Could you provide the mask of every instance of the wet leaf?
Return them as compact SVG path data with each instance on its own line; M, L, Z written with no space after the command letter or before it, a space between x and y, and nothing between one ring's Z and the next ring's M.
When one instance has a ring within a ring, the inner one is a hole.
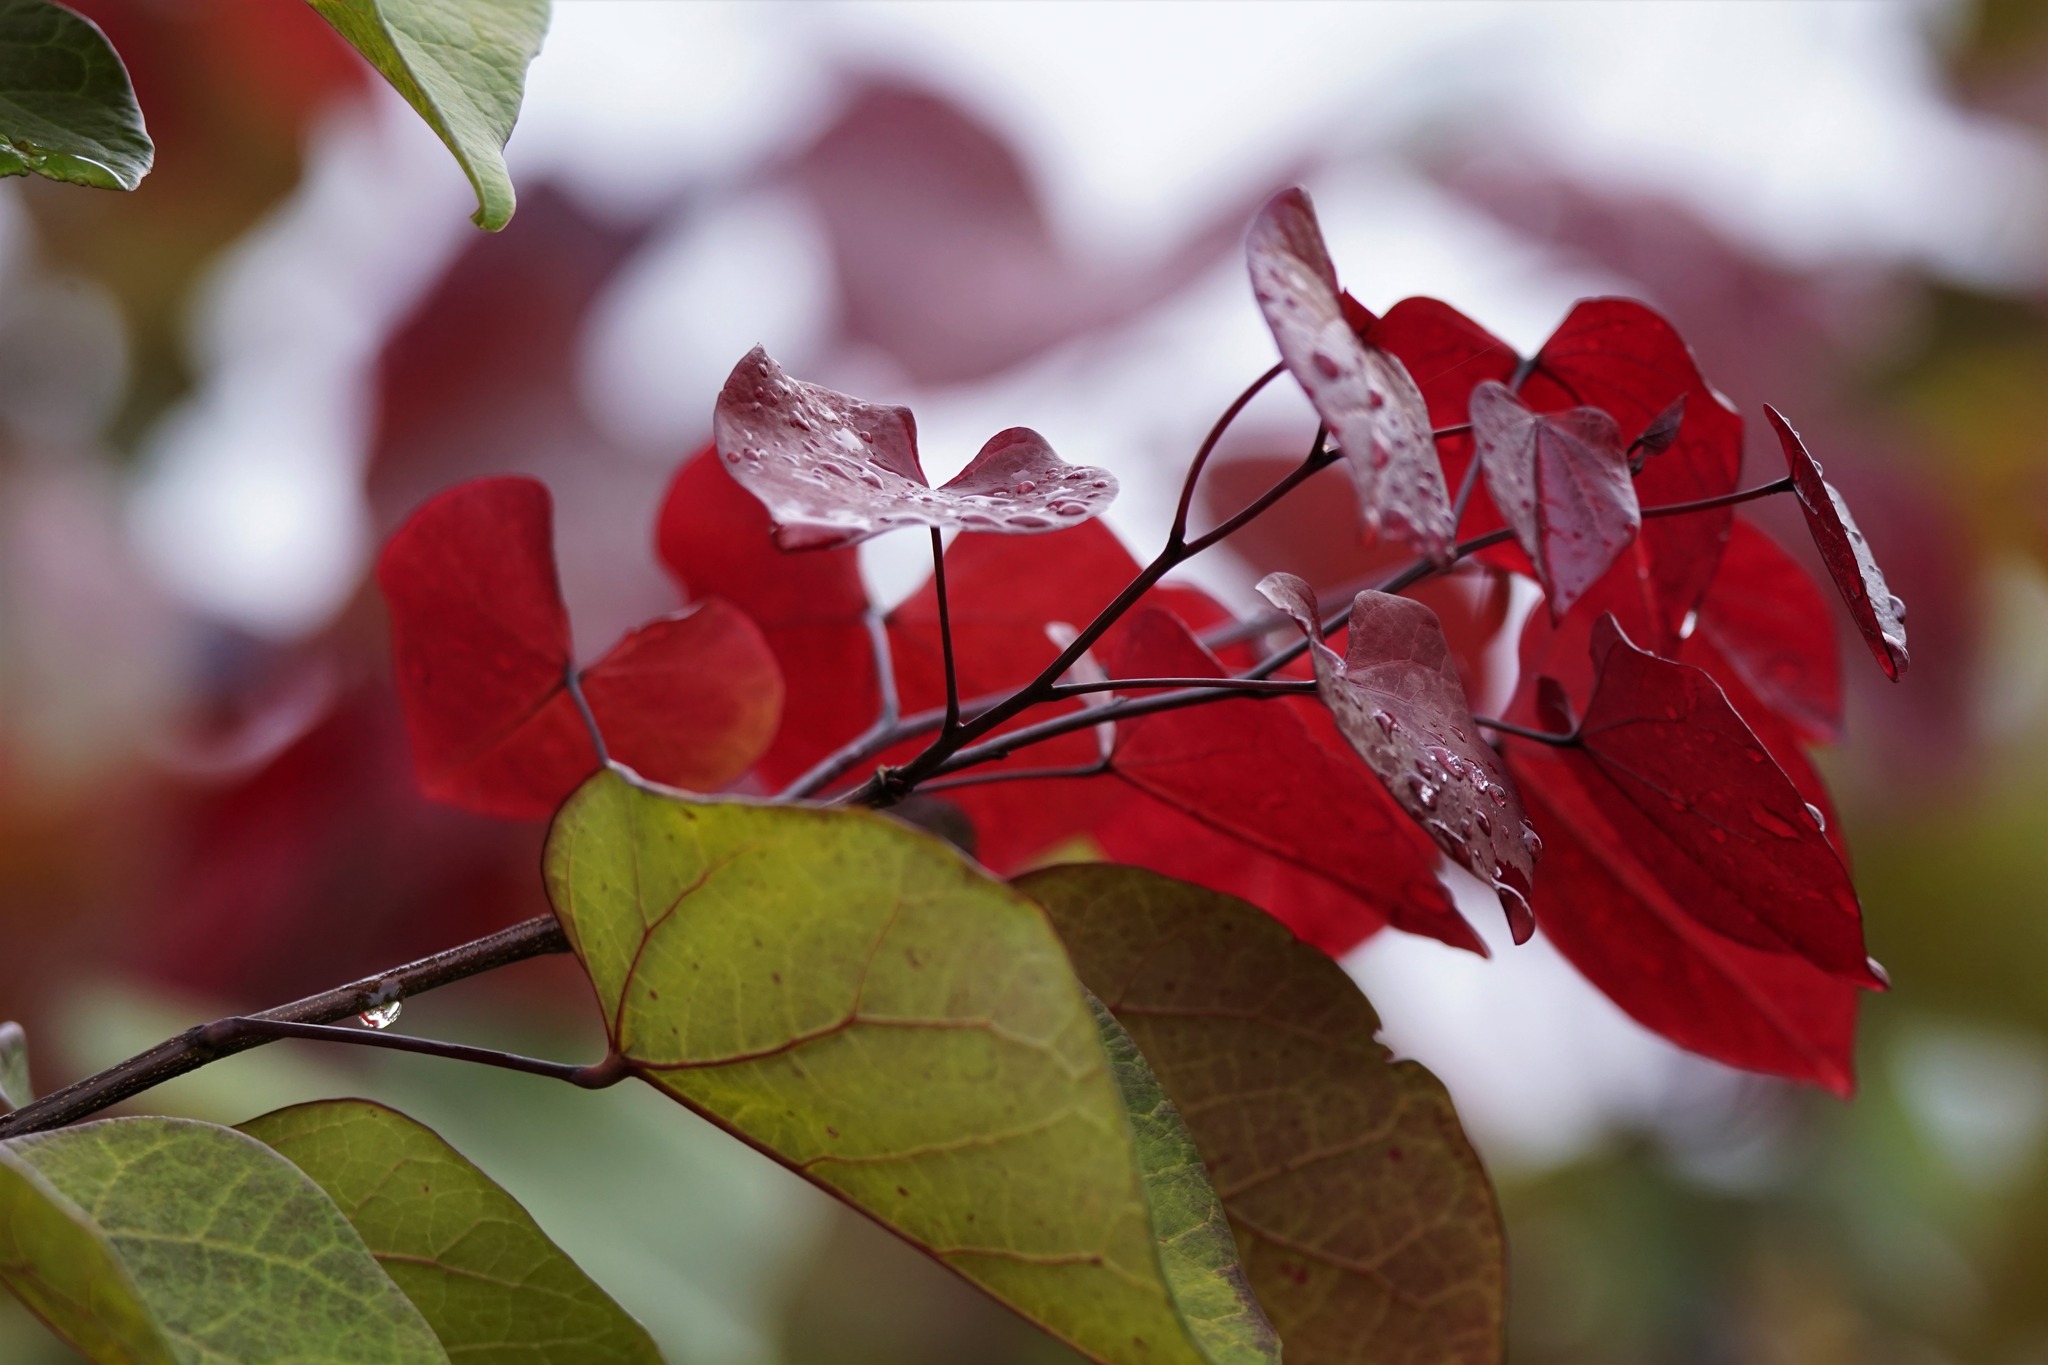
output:
M1518 797L1497 754L1480 737L1435 613L1421 603L1379 592L1360 592L1352 607L1346 656L1341 657L1322 643L1315 595L1300 579L1272 573L1257 586L1270 603L1293 618L1307 636L1320 694L1345 738L1401 806L1450 857L1496 890L1516 942L1525 941L1534 930L1528 900L1538 844L1528 827Z
M1805 569L1752 522L1736 520L1719 571L1699 609L1695 637L1709 641L1761 702L1808 742L1832 742L1842 735L1842 703L1840 657L1827 601Z
M446 144L469 179L479 200L473 220L486 230L501 230L513 216L516 197L502 153L519 113L527 69L541 47L549 22L549 0L309 0L313 7L388 80Z
M550 528L551 502L545 486L529 478L499 478L462 484L426 502L388 542L378 562L378 578L390 608L394 667L421 786L429 796L508 819L544 819L598 764L597 753L567 685L573 658L567 615L557 586ZM713 600L630 632L579 679L611 756L654 780L696 789L717 789L746 771L772 739L782 693L780 672L759 632L732 606Z
M1381 1023L1343 970L1248 903L1134 868L1091 865L1047 869L1016 883L1047 908L1083 981L1127 1028L1186 1121L1230 1216L1253 1288L1280 1333L1290 1365L1377 1365L1385 1361L1498 1362L1503 1355L1504 1238L1490 1184L1439 1081L1413 1061L1395 1062L1374 1037Z
M291 1161L332 1198L384 1269L430 1324L446 1351L465 1362L544 1365L658 1364L662 1357L647 1333L545 1235L522 1205L431 1129L389 1108L364 1100L321 1100L268 1113L238 1127Z
M1116 495L1117 482L1106 470L1066 464L1037 433L1019 426L996 434L955 478L936 490L929 486L918 460L914 419L907 408L876 405L791 378L757 346L734 369L718 399L713 420L718 448L729 474L767 507L783 549L816 549L849 545L890 530L913 526L1028 534L1067 528L1104 511Z
M0 1115L25 1106L34 1098L30 1077L26 1035L20 1024L11 1021L0 1023Z
M635 787L608 772L585 784L556 818L545 859L550 896L593 983L613 1048L644 1079L837 1196L1097 1360L1235 1362L1277 1359L1237 1334L1250 1305L1214 1314L1213 1281L1181 1289L1163 1268L1156 1239L1173 1221L1147 1200L1146 1171L1089 1006L1042 911L938 841L871 812L682 801Z
M1580 407L1553 414L1534 414L1505 385L1485 380L1471 392L1470 414L1478 455L1494 505L1500 509L1535 566L1553 616L1563 615L1636 537L1641 523L1628 463L1614 419L1596 408Z
M1119 723L1113 758L1117 777L1199 821L1214 834L1282 860L1330 883L1362 909L1353 944L1381 922L1485 955L1486 949L1434 876L1435 850L1372 776L1342 752L1326 748L1285 701L1246 699L1153 715ZM1115 677L1223 677L1226 671L1177 619L1151 608L1129 617L1106 661Z
M1307 194L1294 188L1272 199L1254 220L1246 247L1254 292L1289 371L1301 385L1343 454L1357 489L1361 518L1369 533L1395 538L1438 563L1447 563L1455 530L1425 401L1399 358L1359 339L1342 306L1335 271Z
M33 173L55 180L104 189L134 190L151 169L154 151L122 61L99 28L87 18L49 0L0 0L0 177Z
M1838 490L1824 481L1821 467L1806 450L1797 433L1774 408L1764 408L1784 452L1797 497L1824 562L1855 623L1885 674L1896 682L1909 665L1904 622L1905 604L1888 590L1884 577Z
M1752 948L1797 953L1822 970L1858 985L1881 985L1867 962L1858 904L1848 874L1796 788L1709 676L1695 667L1650 655L1631 644L1609 615L1593 628L1591 646L1596 678L1576 745L1560 752L1622 846L1646 867L1679 905L1714 931ZM1553 730L1570 728L1560 692L1538 700L1543 723Z
M291 1163L249 1137L215 1125L180 1119L129 1118L104 1120L0 1143L0 1278L63 1335L98 1362L198 1362L293 1361L316 1365L446 1365L448 1358L425 1321L381 1269L330 1199Z

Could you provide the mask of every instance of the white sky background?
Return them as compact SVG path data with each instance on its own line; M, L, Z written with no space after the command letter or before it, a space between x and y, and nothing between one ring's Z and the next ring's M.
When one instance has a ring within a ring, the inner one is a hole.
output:
M1405 170L1398 148L1445 127L1501 126L1552 164L1597 184L1674 195L1731 232L1791 261L1912 258L1969 279L2042 280L2044 174L2031 144L1942 102L1923 36L1951 19L1946 6L1921 0L1777 3L1381 4L783 4L560 0L508 154L516 180L563 179L596 205L624 209L661 202L681 185L729 179L827 117L845 69L905 72L974 106L1012 137L1038 176L1056 226L1081 258L1142 260L1303 157L1341 271L1368 305L1436 293L1532 349L1575 296L1626 281L1569 273ZM316 627L348 594L371 553L356 487L365 437L365 376L380 334L467 233L468 187L432 136L392 97L325 130L306 187L223 268L196 328L209 380L159 434L132 520L142 550L169 587L200 609L270 635ZM1697 1089L1702 1068L1634 1028L1540 944L1478 960L1389 933L1356 960L1398 1044L1440 1070L1494 1157L1538 1161L1567 1155L1617 1115L1650 1113L1674 1086ZM1113 523L1135 545L1156 542L1175 468L1220 404L1271 361L1271 346L1235 263L1113 338L1066 348L992 383L923 394L876 376L808 375L916 407L935 483L1002 426L1038 426L1069 459L1115 467L1128 489ZM593 325L585 388L610 430L663 461L708 427L710 401L730 362L757 340L784 357L815 349L827 318L828 278L812 227L788 201L755 193L655 243ZM883 587L904 588L920 569L882 551L870 566Z

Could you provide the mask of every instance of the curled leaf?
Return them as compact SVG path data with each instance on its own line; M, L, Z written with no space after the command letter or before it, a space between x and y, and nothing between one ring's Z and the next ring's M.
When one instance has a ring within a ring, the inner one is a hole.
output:
M1356 486L1362 520L1370 533L1391 535L1441 565L1448 562L1455 529L1425 400L1399 358L1361 340L1340 297L1336 273L1307 194L1297 187L1274 197L1255 218L1246 247L1254 293L1289 371L1301 385L1341 451Z
M1628 464L1614 419L1596 408L1578 407L1557 413L1535 414L1506 386L1488 379L1472 390L1469 412L1478 455L1491 497L1534 563L1553 617L1562 616L1632 542L1640 527L1640 515Z
M1824 480L1820 464L1808 453L1798 434L1773 407L1765 405L1765 413L1780 441L1800 504L1824 562L1855 623L1885 674L1896 682L1908 666L1903 601L1891 593L1841 494Z
M134 190L151 170L155 153L122 61L97 24L50 0L0 0L0 176L36 174L50 179L104 189Z
M1105 470L1066 464L1034 430L1014 427L993 436L961 473L937 490L930 487L918 460L914 420L908 408L872 404L791 378L758 346L732 370L715 407L714 426L718 450L730 475L764 504L774 522L776 542L785 549L818 549L852 544L890 530L916 526L1024 534L1072 527L1105 511L1118 490L1114 477Z
M1342 658L1323 644L1315 595L1305 582L1288 574L1271 574L1257 584L1261 595L1295 621L1307 637L1319 692L1344 737L1393 796L1451 858L1496 890L1516 942L1525 942L1535 929L1529 905L1535 859L1540 848L1500 758L1480 737L1436 614L1418 601L1373 591L1358 594L1350 614L1347 652Z
M1629 466L1631 474L1639 474L1648 460L1664 452L1676 441L1682 425L1687 395L1682 392L1671 404L1651 420L1628 447Z

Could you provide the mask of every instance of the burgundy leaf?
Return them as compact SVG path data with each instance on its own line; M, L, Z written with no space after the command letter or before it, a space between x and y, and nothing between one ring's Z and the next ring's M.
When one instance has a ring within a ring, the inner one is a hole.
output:
M1764 532L1745 519L1735 521L1721 568L1700 607L1693 639L1708 641L1761 703L1809 742L1832 742L1841 736L1842 700L1839 650L1826 598L1805 569Z
M1889 591L1882 574L1839 492L1823 480L1821 465L1810 456L1796 432L1773 407L1766 405L1764 410L1782 445L1800 505L1826 566L1862 635L1887 676L1896 681L1908 666L1903 602Z
M730 474L766 506L775 524L775 540L784 549L818 549L848 545L906 525L1028 534L1070 527L1105 510L1116 494L1116 479L1105 470L1065 464L1035 431L1013 427L994 436L959 475L937 490L929 486L917 457L914 419L907 408L875 405L791 378L758 346L734 368L718 399L713 420L717 446Z
M1429 608L1412 600L1372 591L1359 594L1352 607L1346 656L1341 658L1322 643L1314 594L1305 582L1288 574L1271 574L1257 585L1268 601L1294 619L1307 636L1319 692L1347 742L1357 751L1395 799L1453 859L1497 891L1516 942L1526 941L1533 929L1529 900L1534 861L1539 848L1499 756L1480 739L1439 622Z
M1856 985L1882 985L1865 952L1860 909L1846 870L1800 792L1711 678L1695 667L1650 655L1631 644L1611 616L1603 616L1591 631L1594 688L1575 744L1562 753L1623 847L1646 867L1679 905L1715 932L1750 947L1797 953L1817 967ZM1569 729L1570 718L1561 687L1539 687L1538 716L1549 729Z
M1320 742L1289 705L1247 698L1120 722L1113 757L1117 777L1199 821L1214 833L1323 878L1371 913L1360 919L1361 930L1380 921L1485 955L1486 950L1433 874L1435 851L1372 777ZM1181 622L1160 609L1145 609L1128 618L1105 660L1116 677L1223 677L1226 671Z
M1360 340L1342 306L1335 271L1306 193L1294 188L1270 200L1253 223L1246 248L1254 292L1285 361L1341 449L1357 489L1362 520L1369 531L1398 539L1441 565L1448 562L1455 530L1425 401L1398 358Z
M1555 751L1520 744L1512 749L1511 764L1546 853L1533 904L1545 934L1586 977L1639 1023L1691 1051L1736 1066L1815 1083L1845 1097L1853 1091L1854 1029L1860 991L1792 954L1744 946L1711 931L1676 901L1670 891L1631 853Z
M1599 409L1580 407L1553 414L1533 414L1507 386L1490 380L1477 385L1470 398L1470 416L1478 454L1493 503L1502 512L1534 564L1553 616L1562 616L1633 541L1640 527L1640 515L1619 431L1613 419Z

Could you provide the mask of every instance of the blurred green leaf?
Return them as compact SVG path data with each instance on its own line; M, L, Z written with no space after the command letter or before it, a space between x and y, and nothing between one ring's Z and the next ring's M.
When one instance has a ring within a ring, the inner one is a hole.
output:
M0 1023L0 1115L27 1105L33 1097L25 1032L17 1022Z
M513 216L516 196L502 155L519 113L527 68L539 51L549 23L549 0L309 0L313 7L388 80L445 142L474 186L479 204L473 220L486 230L501 230Z
M0 176L34 173L55 180L104 189L133 190L149 172L155 152L121 60L96 24L49 0L0 0Z
M1248 902L1136 868L1097 864L1054 867L1019 878L1017 886L1046 908L1082 980L1122 1022L1183 1115L1228 1211L1252 1285L1285 1343L1289 1365L1391 1361L1498 1362L1503 1353L1504 1241L1494 1193L1441 1084L1416 1062L1397 1062L1373 1039L1381 1025L1370 1004L1336 964Z
M613 1047L643 1078L859 1209L1099 1361L1230 1362L1278 1359L1237 1333L1238 1317L1179 1301L1163 1268L1137 1144L1090 1008L1042 911L938 841L870 812L683 801L635 788L610 771L588 781L557 815L545 857L550 896L597 991Z
M549 1239L519 1203L431 1129L387 1107L351 1098L304 1104L266 1114L238 1126L297 1165L336 1202L389 1275L418 1307L451 1355L466 1361L568 1365L661 1361L661 1355L646 1332Z
M288 1360L313 1365L444 1365L449 1359L418 1312L383 1272L334 1204L289 1161L234 1130L180 1118L108 1119L0 1144L3 1276L11 1288L95 1361L255 1362Z

